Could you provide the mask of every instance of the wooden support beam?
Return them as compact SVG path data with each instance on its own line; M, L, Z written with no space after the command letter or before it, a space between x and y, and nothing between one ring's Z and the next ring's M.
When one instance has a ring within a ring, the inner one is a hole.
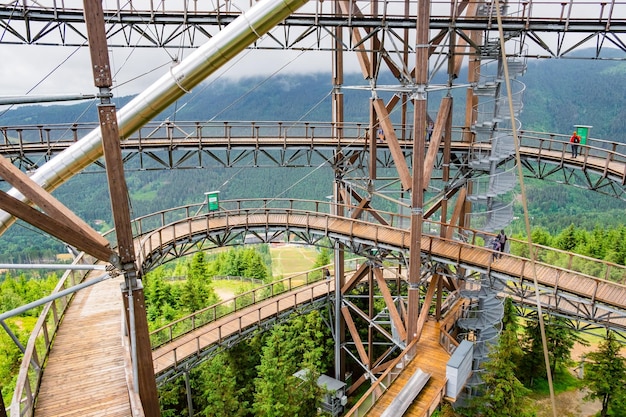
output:
M71 227L66 224L51 217L39 211L25 203L11 196L7 192L0 191L0 208L14 216L51 235L104 262L110 262L112 257L117 255L108 245L103 245L100 241L95 241L88 236L78 233Z
M379 290L381 293L388 309L391 319L397 330L401 340L406 341L406 337L407 335L405 326L398 311L390 291L384 278L382 270L376 267L373 272L374 272L374 276L378 284Z
M109 242L106 239L93 229L83 220L66 207L27 175L12 164L9 160L0 155L0 176L23 194L27 199L33 203L46 214L60 222L65 224L68 228L73 230L79 235L98 243L102 246L108 246Z
M367 54L367 51L363 43L363 39L357 27L352 28L353 44L357 45L356 47L357 57L362 73L367 80L373 76L370 72L370 67L371 67L369 58ZM338 2L341 9L341 12L345 15L350 15L350 8L351 2L343 0ZM355 4L352 6L358 10Z
M391 360L387 361L380 364L376 366L372 369L372 373L376 375L383 373L389 366L395 362L395 358ZM387 355L392 349L390 348L385 351L385 352L380 356L387 357Z
M461 37L455 36L454 42L453 55L453 74L458 77L460 73L467 48L469 44L465 37ZM480 3L473 1L463 1L458 4L456 14L459 17L467 8L466 16L476 16L476 12Z
M361 361L369 370L370 364L370 360L367 354L364 346L362 342L358 331L349 311L348 307L341 307L342 316L343 316L346 324L354 342Z
M462 218L464 214L465 201L467 192L467 188L463 188L459 190L459 191L456 203L449 223L450 225L454 224L458 224ZM451 239L454 228L449 226L448 225L447 230L445 237Z
M342 295L350 291L365 277L367 277L370 268L368 263L362 263L354 274L345 284L341 289Z
M417 325L417 335L416 339L419 340L421 336L421 333L428 317L430 307L435 291L438 287L438 283L440 278L439 274L434 274L431 278L424 300L418 320Z
M358 206L355 207L350 217L353 219L358 219L361 214L368 205L370 203L365 199L360 199L362 200L358 201Z
M113 218L115 226L119 253L122 264L135 264L134 243L132 233L130 213L128 198L128 191L124 175L123 162L120 146L115 104L98 105L98 113L103 140L102 141L103 151L107 167L107 174L112 206Z
M361 375L356 381L353 381L352 385L347 389L346 393L349 397L351 395L358 390L358 389L363 383L369 379L369 374L365 374Z
M423 188L425 191L428 187L434 167L434 163L443 137L443 132L451 109L452 99L451 97L444 97L441 101L428 150L424 163L423 184Z
M388 223L383 217L379 215L377 211L372 209L370 206L370 201L361 197L353 188L350 191L352 197L358 201L359 205L355 210L352 216L353 219L356 219L361 213L364 210L373 216L379 223L384 225L388 225Z
M451 188L446 191L445 194L424 212L424 218L427 219L431 217L434 213L442 209L443 201L449 199L457 193L463 187L459 187L455 188Z
M427 93L423 91L414 95L413 102L413 155L412 159L413 175L411 183L411 212L410 239L411 249L409 255L408 298L407 343L417 339L417 321L419 313L420 293L421 248L423 225L423 209L424 203L423 180L423 172L425 140L427 121ZM430 10L431 4L429 0L418 0L417 5L416 34L415 59L415 85L425 89L428 82L429 64L428 66Z
M382 99L373 99L373 104L381 127L382 127L389 150L393 158L402 185L404 190L410 190L412 186L412 178L403 153L394 130L392 122ZM420 168L413 166L414 170Z
M101 0L83 0L84 16L87 29L95 86L99 88L100 105L98 107L98 116L102 137L102 144L115 227L121 268L124 273L124 286L122 287L126 309L127 328L132 330L131 340L133 355L132 359L135 373L136 385L134 389L138 391L144 412L146 417L160 417L160 408L152 358L144 296L141 281L141 270L137 267L131 226L127 187L124 172L116 110L110 99L112 95L110 89L112 84L104 17Z

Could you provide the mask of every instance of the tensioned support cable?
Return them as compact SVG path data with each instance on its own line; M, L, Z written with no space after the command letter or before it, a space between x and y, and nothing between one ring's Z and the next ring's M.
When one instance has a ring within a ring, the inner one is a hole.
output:
M554 391L549 358L542 310L538 286L535 253L533 247L525 187L520 154L519 138L515 121L511 87L505 45L500 7L500 0L495 0L501 55L503 63L504 77L507 90L507 96L512 128L512 134L514 138L516 161L520 184L527 242L531 264L536 303L542 341L543 350L552 408L553 416L557 417Z

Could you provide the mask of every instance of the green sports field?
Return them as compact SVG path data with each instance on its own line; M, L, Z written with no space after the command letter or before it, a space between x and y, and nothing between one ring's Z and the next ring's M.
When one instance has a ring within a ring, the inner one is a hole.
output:
M286 277L290 275L312 269L318 254L317 250L313 247L309 247L297 245L282 245L271 247L270 251L272 258L272 264L273 274L275 278L282 277Z

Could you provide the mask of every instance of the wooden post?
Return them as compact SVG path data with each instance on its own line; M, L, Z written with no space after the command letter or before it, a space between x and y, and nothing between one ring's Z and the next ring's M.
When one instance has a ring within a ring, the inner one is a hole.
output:
M428 80L430 5L430 0L418 0L418 14L416 22L416 52L415 83L421 91L417 92L414 97L414 125L413 164L412 162L413 172L411 192L411 244L409 258L409 268L407 344L415 339L419 339L418 328L419 306L419 285L421 274L421 242L423 226L423 201L424 191L423 186L426 125L427 125L427 100L425 88Z
M138 390L145 416L150 417L160 417L160 410L153 366L144 296L138 269L136 263L131 225L127 186L125 180L121 150L119 143L119 132L115 105L111 104L111 95L110 89L112 82L102 6L99 0L84 0L84 14L87 28L95 86L99 88L99 97L102 102L98 106L98 114L102 136L102 142L114 221L118 244L119 260L115 265L123 271L125 279L122 289L128 328L130 332L134 375L137 386L133 387ZM128 299L129 295L132 299L132 304Z

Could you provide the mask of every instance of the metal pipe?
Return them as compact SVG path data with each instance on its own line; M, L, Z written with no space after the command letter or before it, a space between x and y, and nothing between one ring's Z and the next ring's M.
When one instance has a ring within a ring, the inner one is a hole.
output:
M5 322L6 321L2 320L0 322L2 326L6 332L11 338L20 351L24 354L26 353L26 349L21 343L17 337L11 330ZM31 366L35 369L40 369L39 365L36 361L34 357L31 357L30 362ZM0 403L0 407L2 407L4 403Z
M131 358L133 371L133 382L135 390L138 394L140 392L139 381L138 363L137 354L137 343L135 327L135 318L134 299L132 287L128 286L127 289L127 295L129 312L129 316L128 321L130 325Z
M10 105L23 104L36 103L53 102L68 101L83 100L94 99L96 96L93 94L76 94L72 95L58 95L36 96L0 96L0 105Z
M4 320L0 320L0 322L2 326L6 332L11 338L15 344L20 350L24 355L25 351L25 348L18 339L5 322Z
M150 86L117 112L119 132L121 138L127 137L160 113L179 98L192 89L243 50L307 2L307 0L262 0L240 16L176 66L171 67L169 72ZM34 172L31 177L35 182L50 192L94 162L102 156L102 137L99 127L90 132L85 137L62 152ZM5 211L0 216L0 236L16 219ZM23 201L28 201L19 191L14 188L9 191L10 195Z
M1 314L0 315L0 322L8 318L22 313L30 309L47 303L82 289L98 283L110 278L110 274L106 274L89 281L87 281L38 300L19 307Z
M106 265L73 264L0 264L0 269L17 270L39 269L60 270L99 270L103 271L106 270Z

